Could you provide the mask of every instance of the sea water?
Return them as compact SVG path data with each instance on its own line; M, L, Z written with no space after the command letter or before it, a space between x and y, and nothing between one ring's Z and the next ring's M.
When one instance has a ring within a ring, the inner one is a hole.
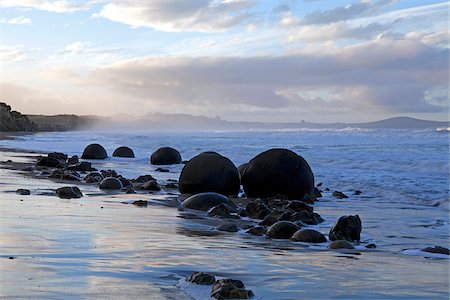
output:
M322 188L331 190L313 206L326 222L312 227L326 234L334 223L341 215L358 214L363 222L362 242L359 254L345 254L326 250L326 245L310 245L250 236L242 232L235 234L210 234L210 229L181 218L176 208L158 207L128 211L121 206L121 212L110 215L113 220L104 219L85 211L87 220L77 218L76 222L93 221L80 227L87 236L100 235L94 232L96 227L105 230L99 247L105 247L105 251L99 254L87 247L91 240L68 232L69 242L79 245L87 257L74 257L84 264L80 267L74 262L73 268L78 271L46 276L63 276L67 282L77 278L79 285L65 285L66 296L82 296L86 278L115 287L100 295L117 295L122 293L124 285L137 286L130 294L138 298L179 298L176 286L179 280L193 271L208 271L220 276L240 279L262 299L338 298L409 299L448 299L448 260L442 255L431 255L419 250L425 247L437 245L449 247L449 132L433 130L368 130L351 128L340 130L235 131L182 133L141 131L126 132L96 131L41 133L0 141L0 147L5 147L44 151L56 151L80 156L85 146L91 143L99 143L104 146L110 157L101 161L91 161L97 169L113 169L128 178L150 173L161 183L178 178L183 165L168 166L169 173L154 172L157 167L149 164L149 157L153 151L162 146L170 146L179 150L185 161L204 151L215 151L231 159L237 166L248 161L260 152L273 148L287 148L303 156L309 163L314 173L316 183L323 182ZM119 146L130 146L137 156L133 159L111 157L112 152ZM65 259L71 259L72 249L61 243L59 250ZM330 195L336 189L348 195L349 199L335 199ZM55 217L55 224L72 223L73 219ZM51 285L47 288L55 293L65 283L62 278L62 283ZM94 199L109 203L106 197L95 196L95 187L90 187ZM120 242L114 251L106 246L112 239ZM363 246L371 243L377 244L377 249L368 250ZM111 266L102 265L101 260L110 260L114 262ZM91 296L100 296L98 289L92 287ZM47 260L59 262L50 254L44 254ZM363 191L361 195L352 195L357 190ZM40 267L49 267L47 262ZM72 214L77 215L78 207Z

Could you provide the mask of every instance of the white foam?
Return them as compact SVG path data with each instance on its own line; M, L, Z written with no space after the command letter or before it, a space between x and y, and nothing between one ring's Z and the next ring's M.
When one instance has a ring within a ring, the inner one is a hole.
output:
M215 299L211 297L210 298L211 289L212 285L204 285L189 283L184 278L179 280L177 285L176 286L192 298L201 300L206 299ZM218 278L216 277L216 279L220 279Z
M407 249L402 251L403 254L414 256L419 256L427 258L440 259L450 259L450 255L443 254L437 253L432 253L423 251L419 249Z

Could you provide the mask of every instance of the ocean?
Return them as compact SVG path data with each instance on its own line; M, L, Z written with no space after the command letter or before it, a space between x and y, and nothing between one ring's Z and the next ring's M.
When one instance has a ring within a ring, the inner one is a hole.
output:
M93 161L93 166L99 169L113 169L128 178L150 173L161 183L178 178L183 165L168 166L169 173L155 172L156 167L149 164L151 152L162 146L175 147L185 161L204 151L215 151L227 157L238 166L263 151L273 148L287 148L304 157L312 168L316 183L323 183L321 189L329 188L313 207L326 221L313 227L326 235L335 221L342 215L357 214L361 217L363 228L359 256L326 250L326 245L310 245L251 236L241 232L234 234L213 234L203 225L180 218L176 209L159 206L141 209L124 207L98 193L96 187L86 188L94 200L115 208L110 220L85 211L90 217L85 220L55 217L56 224L80 225L80 230L59 229L50 226L57 236L66 234L67 243L59 242L51 250L47 249L37 267L53 267L59 263L60 272L45 274L51 279L43 296L67 297L111 295L122 295L121 287L127 286L128 295L137 298L153 295L150 299L180 299L180 289L175 286L179 280L193 271L204 271L240 279L255 293L257 299L362 299L449 299L449 262L445 256L428 254L418 250L428 246L449 246L449 132L434 130L373 130L348 128L339 130L304 130L184 132L120 131L85 131L41 133L19 136L13 140L0 140L0 147L65 153L80 156L85 146L91 143L101 143L111 156L104 161ZM111 157L112 152L119 146L130 146L137 156L133 159ZM336 199L330 195L336 190L346 193L349 199ZM201 292L182 287L192 297L200 299ZM366 250L364 244L375 243L376 249ZM43 252L30 250L22 252L24 256ZM29 219L22 224L34 225ZM14 280L7 276L2 274L4 280ZM355 190L360 190L362 195L354 195ZM96 284L108 286L100 290ZM57 294L63 286L65 294ZM5 295L10 295L8 288L3 290ZM98 232L99 228L105 231L105 236Z

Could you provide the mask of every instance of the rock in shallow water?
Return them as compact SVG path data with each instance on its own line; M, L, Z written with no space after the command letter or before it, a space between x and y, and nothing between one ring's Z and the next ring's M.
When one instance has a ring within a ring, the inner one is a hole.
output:
M30 190L26 189L18 189L16 192L17 194L22 195L29 195L31 194Z
M338 199L344 199L349 197L343 193L339 191L334 191L332 194L332 196Z
M327 241L326 237L321 233L315 230L309 229L302 229L297 231L293 234L292 239L293 241L297 241L311 243L322 243Z
M239 230L235 223L222 223L215 228L220 231L231 232L237 232Z
M218 299L246 299L250 298L254 296L253 292L250 290L245 290L245 287L242 281L238 280L228 279L222 279L216 281L212 287L211 293L211 297Z
M295 232L301 228L296 224L292 222L288 221L278 221L278 222L269 227L269 228L266 233L266 236L270 238L279 239L290 239Z
M328 246L329 249L355 249L355 247L349 242L345 240L337 240L330 242L330 244Z
M135 156L133 150L130 148L125 146L121 146L116 149L115 150L113 153L113 157L117 157L134 158Z
M360 241L360 234L362 230L362 225L360 217L358 215L350 216L344 216L340 217L338 221L334 224L330 231L329 236L330 241L338 240L346 240L350 242L356 241Z
M59 198L68 199L76 198L80 198L83 196L82 193L78 187L72 187L66 186L68 187L64 187L56 189L56 194L57 194Z
M119 190L123 188L123 186L120 180L114 177L107 177L102 180L99 186L100 189L115 190Z
M198 210L206 211L218 205L223 204L227 205L230 212L236 212L236 207L234 203L227 197L217 193L211 192L206 193L200 193L189 197L182 202L183 207L191 209Z
M99 144L98 144L94 143L96 144L91 144L86 147L83 152L82 157L84 159L103 159L107 158L107 153L105 149Z
M177 164L181 163L182 159L180 154L179 151L173 148L169 147L162 147L153 152L150 158L150 160L151 164L156 165L166 165Z
M427 247L420 250L422 251L430 253L434 253L441 254L450 255L450 250L447 248L439 246L436 246L432 247Z
M203 285L211 285L215 283L215 281L216 281L214 276L208 273L200 272L194 272L186 278L186 281L191 283Z

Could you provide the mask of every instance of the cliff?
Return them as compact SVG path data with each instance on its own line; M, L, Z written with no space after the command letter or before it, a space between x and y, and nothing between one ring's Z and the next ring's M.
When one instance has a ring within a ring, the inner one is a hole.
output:
M0 131L5 132L33 131L37 130L37 125L33 122L26 116L16 111L12 111L10 106L5 103L0 102Z

